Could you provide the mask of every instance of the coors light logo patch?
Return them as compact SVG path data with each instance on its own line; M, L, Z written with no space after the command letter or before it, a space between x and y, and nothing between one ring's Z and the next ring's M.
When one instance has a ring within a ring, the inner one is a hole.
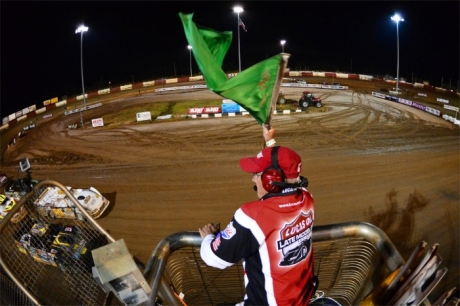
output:
M311 229L313 221L311 210L308 214L301 213L292 223L286 225L280 232L280 240L277 241L278 250L281 250L283 255L283 260L278 264L281 266L287 266L295 264L306 258L311 248L312 233Z

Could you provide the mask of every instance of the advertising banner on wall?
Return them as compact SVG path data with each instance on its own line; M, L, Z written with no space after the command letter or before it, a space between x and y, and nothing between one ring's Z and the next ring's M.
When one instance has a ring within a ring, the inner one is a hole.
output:
M203 76L201 75L199 76L195 76L189 77L189 81L199 81L204 80Z
M372 96L375 96L380 98L385 99L385 95L381 93L377 92L372 92Z
M155 85L155 81L147 81L149 82L144 82L142 83L144 87L153 86Z
M370 81L374 78L370 75L361 75L360 73L359 78L361 80L366 80Z
M213 106L209 107L205 107L189 108L188 111L188 115L206 114L210 114L221 113L221 107L217 106Z
M425 111L426 107L425 105L415 102L414 103L413 101L411 106L414 108L419 109Z
M459 112L459 108L457 107L452 106L448 105L444 105L444 108L447 109L452 110L458 112Z
M240 106L235 102L231 100L224 99L221 108L222 106L222 113L233 113L240 112Z
M436 116L441 116L441 112L439 110L426 106L425 109L425 111L432 114Z
M130 85L124 85L120 86L120 90L122 91L124 90L128 90L132 89L132 84L128 84Z
M149 112L139 112L141 113L137 113L136 116L137 121L149 121L153 120L151 118L151 113Z
M341 78L348 79L348 74L338 73L336 73L336 78Z
M88 96L85 92L85 95L82 95L76 96L76 98L79 102L79 100L83 100L84 98L88 98Z
M440 102L445 103L449 103L449 100L448 100L441 98L437 98L437 101Z
M98 90L98 94L100 95L104 94L108 94L110 93L110 89L109 88L105 88L107 89Z
M301 72L297 71L289 71L288 75L291 76L302 76Z
M221 112L224 113L230 113L245 112L248 110L246 110L238 104L232 100L228 99L223 99L221 107Z
M166 79L164 80L166 84L178 83L178 79L177 78L173 78L171 79Z
M92 127L104 126L103 119L104 118L95 118L97 119L92 119Z

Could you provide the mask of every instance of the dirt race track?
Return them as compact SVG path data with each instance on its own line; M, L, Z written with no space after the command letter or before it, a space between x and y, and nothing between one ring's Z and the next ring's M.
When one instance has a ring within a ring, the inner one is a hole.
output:
M132 124L95 128L89 127L89 118L98 118L108 112L114 113L130 105L185 98L179 94L156 95L147 93L141 96L109 101L96 110L84 113L86 125L84 129L68 130L67 125L79 121L79 114L68 116L58 115L43 121L15 146L5 152L2 168L10 176L17 176L17 161L24 156L31 160L34 178L55 180L73 187L95 187L111 200L111 206L99 221L116 239L124 238L132 254L146 262L158 242L170 234L181 231L195 231L207 222L226 224L240 205L255 198L250 175L239 169L239 157L254 155L263 147L261 128L251 116L208 119L192 119L174 122L154 122L150 124ZM326 112L274 115L272 123L275 129L277 143L295 149L303 159L303 175L309 179L309 188L316 201L315 225L357 221L371 222L383 229L406 260L420 239L427 241L429 247L439 242L442 265L449 268L448 275L443 280L438 292L459 286L459 168L459 129L449 122L406 106L373 97L359 90L355 91L314 90L323 99ZM188 98L217 98L213 93L205 90L187 94ZM298 95L301 89L288 89L285 93Z

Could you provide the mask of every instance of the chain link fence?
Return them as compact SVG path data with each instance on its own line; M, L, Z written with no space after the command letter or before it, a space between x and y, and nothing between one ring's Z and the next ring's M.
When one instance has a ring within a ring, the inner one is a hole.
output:
M28 194L20 200L2 222L0 226L0 262L2 266L1 281L5 284L8 291L4 291L2 285L2 295L10 296L13 304L26 304L73 305L106 305L108 294L101 289L92 276L93 261L91 251L112 242L113 238L95 222L64 185L54 181L48 180L41 182ZM58 208L51 204L64 199L65 203ZM19 294L13 283L21 290L24 294ZM25 302L24 293L27 297L30 302Z

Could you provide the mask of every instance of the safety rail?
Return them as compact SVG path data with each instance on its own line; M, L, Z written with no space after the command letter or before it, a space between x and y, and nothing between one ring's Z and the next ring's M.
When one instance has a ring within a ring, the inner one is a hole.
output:
M384 232L371 224L360 222L347 223L319 226L315 227L313 233L314 264L315 272L319 279L319 291L345 305L356 305L362 300L393 271L405 262L393 244ZM166 305L181 305L184 301L186 305L221 305L234 304L243 300L245 294L241 263L224 270L220 270L209 267L202 261L199 255L199 250L202 239L198 232L181 232L170 235L160 242L151 255L143 275L151 285L152 290L147 305L154 305L157 295ZM183 301L177 296L183 296Z
M92 275L92 263L91 250L115 241L104 229L97 224L63 184L50 180L45 180L40 182L16 204L0 224L0 261L1 267L6 274L27 297L31 304L66 305L105 305L108 295L97 283ZM47 206L37 206L37 201L52 201L56 199L43 199L46 189L53 188L72 203L74 207L66 207L54 212Z

